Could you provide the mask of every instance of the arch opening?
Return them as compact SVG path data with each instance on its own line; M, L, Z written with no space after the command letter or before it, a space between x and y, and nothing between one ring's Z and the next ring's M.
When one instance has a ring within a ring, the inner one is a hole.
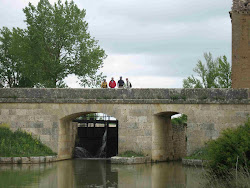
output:
M186 137L187 129L187 115L176 112L168 111L170 112L162 112L154 115L154 122L152 130L152 160L155 161L159 161L178 160L185 156L186 156L187 150L187 135Z
M75 113L61 119L60 123L59 136L59 150L58 154L61 159L72 158L109 158L118 154L118 120L113 117L103 113L91 112L82 112L80 113Z
M102 113L89 113L91 114L86 114L77 118L73 122L78 122L78 131L75 144L75 148L74 157L79 158L109 158L118 154L118 120L113 117L107 115Z

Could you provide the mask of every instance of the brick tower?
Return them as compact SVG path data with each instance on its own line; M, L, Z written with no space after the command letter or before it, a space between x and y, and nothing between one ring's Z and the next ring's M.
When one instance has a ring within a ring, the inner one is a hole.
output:
M233 5L232 10L230 13L232 21L232 87L235 88L250 88L250 0L233 0Z

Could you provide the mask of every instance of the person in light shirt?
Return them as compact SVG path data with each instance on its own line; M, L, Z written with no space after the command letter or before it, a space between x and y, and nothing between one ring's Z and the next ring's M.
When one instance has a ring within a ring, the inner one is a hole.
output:
M128 79L127 77L124 85L126 86L123 88L128 88L126 89L132 88L132 84L131 83Z

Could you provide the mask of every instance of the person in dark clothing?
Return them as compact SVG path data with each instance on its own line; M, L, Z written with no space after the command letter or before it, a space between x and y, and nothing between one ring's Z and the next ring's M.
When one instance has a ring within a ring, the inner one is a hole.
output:
M120 77L120 80L118 82L118 88L123 88L124 84L124 80L123 82L122 77Z

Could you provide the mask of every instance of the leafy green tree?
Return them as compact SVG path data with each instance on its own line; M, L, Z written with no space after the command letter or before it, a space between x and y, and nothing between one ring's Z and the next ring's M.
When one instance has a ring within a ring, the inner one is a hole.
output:
M186 79L183 80L183 87L186 88L230 88L231 86L231 67L228 61L227 60L226 56L220 57L214 60L211 53L204 53L204 57L207 64L203 64L201 60L198 60L198 62L196 66L193 70L194 70L194 72L198 74L198 78L197 78L192 75Z
M34 85L25 75L25 70L23 69L23 65L24 63L21 54L23 50L23 46L24 44L23 42L24 32L23 30L19 28L15 28L14 27L12 31L7 28L8 27L3 27L0 31L0 87L6 86L9 87L33 87Z
M11 30L5 27L0 30L0 87L49 87L53 88L58 87L67 87L64 80L68 75L73 74L79 78L81 86L94 86L99 85L100 81L105 77L101 74L97 74L98 69L102 67L103 61L106 57L105 51L98 45L98 41L91 37L88 31L88 23L84 20L86 12L78 8L76 4L72 1L70 3L67 1L63 4L60 0L52 6L48 0L41 0L35 8L30 2L27 7L23 9L26 17L27 29L14 28Z
M227 60L226 56L222 56L224 57L218 59L219 63L218 72L218 82L220 87L223 88L231 88L232 83L231 76L231 67Z
M66 77L70 74L74 74L78 76L83 83L86 79L93 78L97 71L102 65L103 61L106 57L105 51L97 44L98 41L91 37L88 31L88 24L84 19L86 14L85 10L80 10L73 1L69 2L67 1L63 4L60 0L52 6L48 0L40 0L36 8L30 3L24 10L26 17L27 29L28 47L29 57L26 64L33 73L31 78L39 82L41 86L48 87L65 87L66 85L63 80Z
M105 76L101 73L97 75L90 75L86 78L79 78L81 82L80 85L84 87L89 86L93 88L99 88L101 87L101 83L106 76Z

